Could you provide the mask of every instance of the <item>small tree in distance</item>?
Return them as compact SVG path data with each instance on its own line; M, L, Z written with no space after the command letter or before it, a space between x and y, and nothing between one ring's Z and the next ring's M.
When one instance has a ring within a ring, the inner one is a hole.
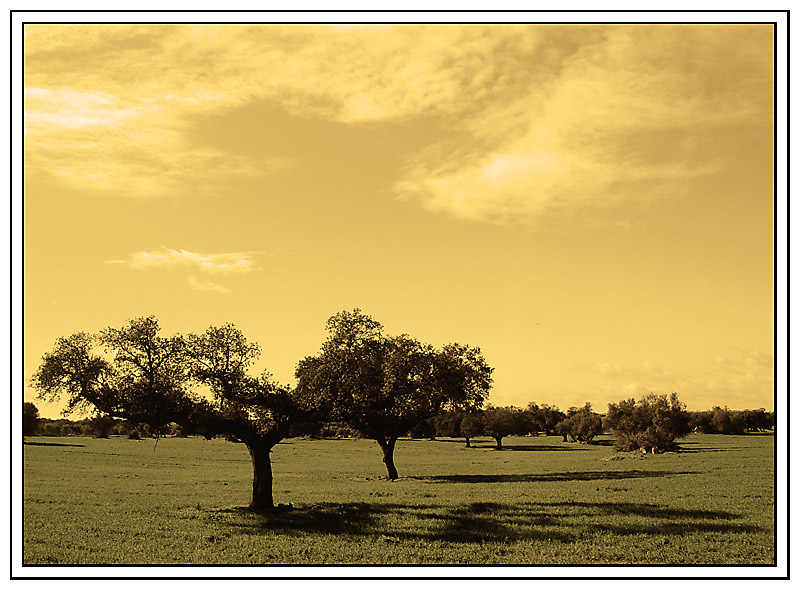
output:
M527 434L528 428L528 422L522 409L513 406L501 407L497 407L489 405L483 413L483 430L485 434L495 439L497 451L502 449L502 439L508 435Z
M686 435L690 432L689 416L675 392L669 396L650 394L637 401L630 399L610 404L604 423L606 428L616 437L615 449L623 451L639 450L643 452L659 453L675 450L676 446L675 440Z
M568 410L567 417L560 422L556 427L556 432L561 435L564 441L587 443L591 442L595 437L603 432L602 418L592 410L591 404L588 401L582 408L572 407Z
M534 402L530 402L525 410L530 426L530 432L543 432L548 436L557 434L557 427L559 423L565 419L567 415L556 407L548 404L543 404L540 406Z
M484 427L483 412L479 411L475 411L473 412L468 412L464 414L459 427L460 434L466 439L466 447L470 447L470 438L484 434Z

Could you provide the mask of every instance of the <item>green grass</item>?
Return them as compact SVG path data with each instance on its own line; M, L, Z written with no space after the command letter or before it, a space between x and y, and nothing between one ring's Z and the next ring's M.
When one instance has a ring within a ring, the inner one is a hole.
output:
M659 455L615 454L606 436L596 445L567 444L554 437L506 438L507 450L495 451L488 440L469 450L458 440L400 440L395 457L401 480L384 482L379 446L367 440L288 440L273 449L275 502L294 504L292 509L258 513L247 511L252 473L245 447L221 440L179 439L146 440L30 437L24 447L24 564L614 564L774 564L773 436L738 436L692 435L682 443L684 452Z

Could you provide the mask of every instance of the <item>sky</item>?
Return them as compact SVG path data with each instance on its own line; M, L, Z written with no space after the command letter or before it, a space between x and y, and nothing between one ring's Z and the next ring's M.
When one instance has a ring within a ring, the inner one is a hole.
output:
M766 25L124 25L54 25L24 27L24 188L23 239L24 367L26 383L59 336L123 326L130 318L155 314L165 334L198 332L231 321L263 349L254 371L269 370L281 382L293 384L296 361L319 351L328 316L358 307L382 323L389 334L405 333L438 347L453 341L480 347L495 372L490 404L552 403L564 409L590 402L601 412L620 399L677 392L690 409L774 407L774 96L773 27ZM28 387L24 394L45 417L58 418L60 406L38 401Z

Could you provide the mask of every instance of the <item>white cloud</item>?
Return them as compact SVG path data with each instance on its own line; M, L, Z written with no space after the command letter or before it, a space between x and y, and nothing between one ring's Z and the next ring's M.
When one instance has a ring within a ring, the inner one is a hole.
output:
M224 274L229 273L246 273L255 269L252 254L247 252L231 253L222 253L205 255L184 250L165 249L159 251L147 252L138 252L132 255L129 264L135 268L174 267L192 268L200 272Z

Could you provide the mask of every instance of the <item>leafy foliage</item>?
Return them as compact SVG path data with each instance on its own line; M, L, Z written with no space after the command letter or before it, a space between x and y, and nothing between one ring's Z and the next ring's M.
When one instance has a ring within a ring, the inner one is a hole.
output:
M528 431L528 423L525 415L522 409L513 406L501 407L497 407L489 405L483 413L483 433L495 439L497 449L502 449L502 439L507 436L515 434L526 434Z
M269 450L286 435L293 419L303 411L294 392L274 382L268 372L255 379L246 372L259 353L258 345L248 343L243 334L231 324L210 328L200 335L162 337L157 319L151 316L131 320L120 329L107 328L95 336L81 332L58 340L52 352L44 355L42 363L31 380L41 399L54 401L66 395L65 415L75 411L93 410L106 417L117 417L136 423L146 424L158 431L171 423L177 423L183 433L196 432L210 438L216 435L225 435L246 444L253 458L254 484L253 507L271 506L271 468L269 464Z
M715 406L709 411L689 413L690 427L694 431L710 434L743 434L747 432L761 432L773 429L775 424L774 412L768 412L763 408L752 410L747 409L738 411L723 407Z
M382 449L389 479L397 478L392 456L395 442L401 436L447 409L466 409L480 407L491 385L491 369L485 361L479 349L457 344L449 344L439 351L406 335L384 336L382 324L355 308L352 312L344 311L331 317L327 323L328 337L317 356L305 357L297 365L298 390L318 407L326 409L330 419L344 421L367 437L377 441Z
M608 414L605 419L605 425L616 437L615 449L625 451L640 450L644 452L659 453L676 449L675 440L690 433L689 418L684 405L680 402L676 393L672 393L670 396L650 394L637 401L631 399L609 404Z
M530 402L525 411L527 416L530 432L544 432L547 436L557 434L556 426L568 416L564 413L555 406L544 404L540 406L534 402Z
M33 435L37 433L39 421L39 414L38 410L34 404L26 401L23 405L23 436Z
M570 407L567 413L567 417L557 424L556 428L556 432L562 436L565 441L588 443L596 436L603 432L602 418L592 410L591 404L587 402L582 408Z

